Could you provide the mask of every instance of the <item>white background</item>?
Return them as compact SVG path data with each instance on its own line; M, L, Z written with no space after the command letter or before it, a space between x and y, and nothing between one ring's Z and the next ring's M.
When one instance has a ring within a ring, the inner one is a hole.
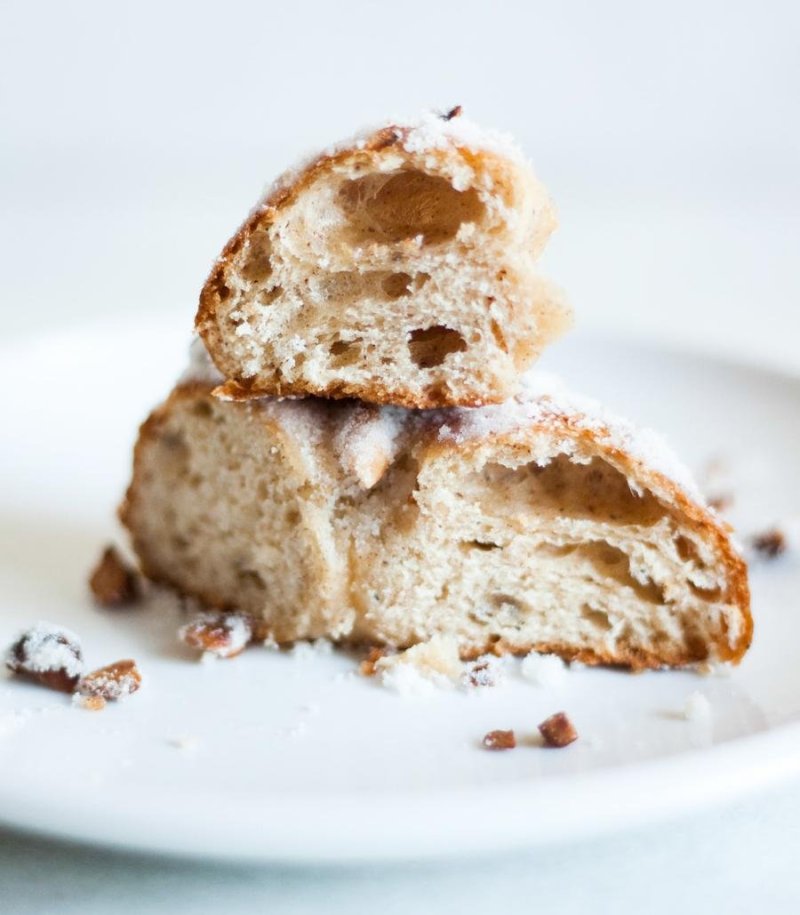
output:
M213 258L268 180L298 155L386 115L461 104L474 119L514 132L554 196L563 223L543 259L543 269L567 290L582 325L665 339L799 370L797 245L800 225L800 5L788 2L446 2L243 2L208 3L4 2L0 6L0 325L3 336L41 334L50 328L148 311L185 314L188 335L199 288ZM565 887L561 912L643 903L657 886L663 905L742 911L770 900L782 912L800 899L793 877L800 789L764 802L660 831L533 859L377 874L290 875L155 866L29 844L6 835L0 843L0 897L13 894L15 912L57 910L101 911L124 897L123 911L205 911L203 904L229 902L229 912L271 899L287 911L408 911L415 893L424 893L433 912L478 905L553 902ZM43 855L53 862L49 878L38 869ZM375 897L382 885L393 889L385 905Z

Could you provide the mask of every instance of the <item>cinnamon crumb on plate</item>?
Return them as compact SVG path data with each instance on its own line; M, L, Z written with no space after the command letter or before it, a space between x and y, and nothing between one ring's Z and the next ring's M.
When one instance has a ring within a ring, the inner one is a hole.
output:
M95 601L99 606L114 608L130 605L136 601L140 595L140 583L136 571L126 563L114 546L107 546L92 573L88 582Z
M482 744L484 748L491 750L503 750L514 749L516 746L516 740L514 730L494 730L489 732L483 737Z
M565 712L559 712L550 716L538 725L538 729L544 740L546 746L556 748L564 748L578 739L578 733Z
M139 689L142 681L141 674L134 660L124 659L96 670L80 679L77 685L77 690L80 695L91 698L99 698L105 701L116 701L126 698Z
M68 630L45 622L39 622L21 634L8 650L5 661L7 668L17 675L39 683L51 689L64 692L72 692L79 680L84 668L82 653L79 641L76 635Z

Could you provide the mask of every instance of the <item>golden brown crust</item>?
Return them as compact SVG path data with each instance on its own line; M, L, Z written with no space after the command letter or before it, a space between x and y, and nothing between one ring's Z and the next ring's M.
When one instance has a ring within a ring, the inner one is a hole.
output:
M490 638L481 644L460 648L459 654L462 661L472 661L489 654L500 656L510 655L524 657L532 652L557 655L567 662L576 662L590 666L601 666L622 668L637 672L652 669L691 667L708 660L708 651L681 651L676 649L662 650L658 653L645 651L633 646L619 650L615 653L585 648L579 649L558 641L517 643L513 644ZM373 640L343 639L339 643L353 649L364 650L389 648L400 651L413 647L411 642L398 644ZM741 660L741 654L735 657L720 658L736 664Z
M390 405L419 410L445 408L452 406L452 400L443 388L432 387L422 395L414 395L411 391L390 390L376 383L370 387L340 383L319 387L305 383L264 385L256 388L246 380L242 382L230 380L214 389L214 395L224 400L239 402L245 402L271 397L295 397L300 398L313 396L328 400L358 400L377 405ZM505 398L499 391L495 399L481 398L476 395L472 397L459 398L459 407L476 407L501 403Z
M170 415L175 404L183 400L190 400L199 396L206 396L211 392L213 385L198 381L177 385L163 403L156 407L140 425L133 453L133 476L120 505L117 510L117 515L121 523L133 534L131 512L141 482L140 475L145 450L158 438L159 432ZM141 569L146 576L154 580L146 569ZM136 551L141 563L141 556L138 549Z
M206 400L211 394L215 384L203 381L187 381L177 385L164 403L156 407L141 425L133 454L133 475L124 497L117 510L118 518L129 533L132 547L137 557L141 574L154 583L167 587L182 598L195 600L205 607L225 612L242 612L236 603L211 589L183 587L178 578L170 575L168 570L157 567L148 561L149 550L146 543L139 536L134 515L134 507L140 500L141 490L144 484L143 475L145 451L159 438L164 426L178 405L196 400ZM297 638L293 619L284 622L278 621L270 627L269 636L280 644ZM268 416L254 409L253 413L265 427L274 428L272 421ZM307 637L312 638L327 636L327 631L320 629L308 633ZM267 636L262 631L262 639Z

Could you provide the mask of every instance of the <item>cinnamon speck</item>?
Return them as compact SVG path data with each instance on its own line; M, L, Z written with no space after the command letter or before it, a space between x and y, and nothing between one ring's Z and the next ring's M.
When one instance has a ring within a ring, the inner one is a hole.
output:
M469 667L465 675L466 681L470 687L478 688L485 687L493 687L497 685L498 681L498 673L497 668L486 660L480 660Z
M461 116L463 109L462 105L456 105L441 115L442 119L446 121L449 121L457 117Z
M785 553L788 547L786 535L779 528L774 528L755 535L752 539L752 546L755 551L762 556L768 559L774 559Z

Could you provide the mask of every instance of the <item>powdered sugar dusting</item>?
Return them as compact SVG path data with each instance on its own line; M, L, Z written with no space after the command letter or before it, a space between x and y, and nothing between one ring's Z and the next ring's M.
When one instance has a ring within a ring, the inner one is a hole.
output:
M549 373L537 371L524 376L521 394L499 405L438 411L437 420L440 424L438 438L460 444L466 441L507 433L535 425L549 426L555 431L561 430L586 431L607 447L627 453L646 468L660 473L681 487L688 496L702 503L703 497L690 471L675 455L663 437L652 429L638 428L628 421L612 413L595 400L570 392L558 377Z
M532 652L521 661L520 670L522 677L540 687L547 688L555 688L564 685L567 677L567 668L564 661L556 655L545 655Z
M52 671L64 671L69 677L79 677L83 671L83 663L80 656L78 636L66 628L42 621L37 623L24 633L24 658L21 662L12 649L7 655L7 664L16 670L22 662L26 671L41 673Z
M269 185L255 209L259 209L269 202L271 197L294 184L298 177L321 157L332 157L349 149L364 149L375 135L391 128L407 154L414 155L423 155L429 151L460 147L476 151L480 150L493 153L518 162L527 162L525 156L510 134L483 127L466 117L459 116L448 119L438 112L426 110L413 117L392 117L380 122L364 126L348 137L303 157L292 167L288 169Z
M690 470L676 456L663 436L652 429L639 427L606 409L600 402L569 390L559 376L536 369L523 376L521 393L501 404L469 408L452 408L429 411L422 414L396 407L347 406L311 400L299 401L265 397L258 400L264 409L277 407L283 411L294 409L294 420L306 426L304 437L313 442L320 442L326 415L334 420L333 438L335 451L345 472L353 474L364 488L371 488L381 477L396 455L404 428L424 424L435 429L439 440L460 444L538 425L550 427L552 431L565 433L565 441L575 432L588 431L601 444L629 455L646 469L658 472L676 484L693 500L705 505L705 500ZM190 365L181 377L181 383L196 381L216 385L224 380L213 364L200 338L195 338L190 351Z
M404 411L398 408L385 408L379 409L359 406L354 408L341 424L334 438L334 447L344 472L355 476L363 488L369 489L377 483L394 459L399 449L399 437L405 423Z
M99 697L109 701L119 701L127 698L139 689L141 684L141 677L134 663L123 662L99 670L82 679L78 685L78 694L82 696Z
M428 695L442 688L451 689L459 682L463 672L463 666L459 657L457 640L452 637L437 635L400 653L386 656L376 660L375 667L383 685L405 696Z
M489 151L516 160L524 159L523 153L510 134L480 126L469 118L459 116L447 119L436 112L428 110L423 112L415 118L398 121L399 125L407 130L403 146L408 153L423 153L433 149L442 149L454 146L463 147L468 149Z

